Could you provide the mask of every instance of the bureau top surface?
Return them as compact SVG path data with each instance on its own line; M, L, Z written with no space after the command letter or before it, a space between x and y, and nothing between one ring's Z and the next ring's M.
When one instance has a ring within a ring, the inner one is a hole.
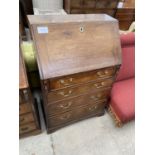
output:
M19 56L19 89L23 89L28 87L28 83L26 74L25 67L21 53L20 51Z
M47 24L56 23L77 22L75 23L80 22L89 22L93 21L91 22L100 21L117 21L116 19L112 18L112 17L105 14L78 14L74 15L71 14L67 15L29 15L27 16L29 21L30 25L33 24Z
M47 79L72 74L83 72L121 64L121 51L118 26L118 21L111 17L107 15L101 14L90 14L88 15L51 15L45 16L41 15L37 16L34 15L28 16L30 26L35 46L38 65L41 79Z

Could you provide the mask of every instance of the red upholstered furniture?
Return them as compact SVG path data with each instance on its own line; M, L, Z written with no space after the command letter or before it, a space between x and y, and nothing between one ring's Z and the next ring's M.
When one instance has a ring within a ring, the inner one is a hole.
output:
M122 64L117 76L116 81L113 86L111 93L111 96L109 108L109 112L114 116L116 123L117 126L121 126L122 124L131 120L134 119L135 115L135 70L135 37L134 33L128 33L130 34L122 35L121 36L122 56Z

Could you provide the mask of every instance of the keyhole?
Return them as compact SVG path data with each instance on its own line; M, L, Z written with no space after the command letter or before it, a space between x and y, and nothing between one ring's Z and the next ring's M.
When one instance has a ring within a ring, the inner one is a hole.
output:
M82 27L80 27L80 32L84 32L84 28Z

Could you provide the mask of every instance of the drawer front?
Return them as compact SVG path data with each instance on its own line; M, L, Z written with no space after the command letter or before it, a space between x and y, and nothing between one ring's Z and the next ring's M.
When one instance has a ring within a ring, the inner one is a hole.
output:
M19 107L19 113L20 115L23 114L33 111L31 109L31 105L27 103L24 104L20 104Z
M83 8L95 8L96 2L96 0L83 0Z
M128 13L135 14L135 9L133 8L129 9L131 8L119 8L118 10L117 8L117 13L126 14L130 14Z
M120 21L119 22L119 26L120 30L128 30L130 26L134 20L129 20L127 21L123 20L125 21L122 20Z
M80 74L76 74L56 79L53 79L49 81L49 90L64 88L64 87L71 86L73 85L87 82L99 79L110 77L114 75L116 70L115 67L109 67L111 68L107 68L94 71L82 73Z
M96 0L96 8L116 8L118 3L118 0Z
M30 124L22 125L19 127L19 133L22 134L29 132L30 132L36 129L36 124L34 123L28 123Z
M108 79L102 80L95 82L89 84L75 87L71 87L55 91L53 91L49 93L48 93L47 97L47 101L49 102L53 102L57 101L71 97L76 96L83 94L86 94L93 91L102 90L102 89L107 87L111 87L114 79L112 78Z
M90 104L84 107L81 107L77 108L74 110L66 112L60 115L60 114L56 116L49 118L48 123L48 128L52 128L52 127L67 123L76 120L74 121L78 120L83 119L81 118L87 117L91 115L96 114L103 111L104 109L105 103L101 102L99 103Z
M83 4L83 0L71 0L70 4L71 2L71 8L81 8Z
M70 110L77 107L77 106L81 106L85 105L89 103L93 103L95 102L102 101L106 102L107 101L107 97L108 97L110 93L110 89L105 89L105 90L98 92L92 93L85 95L76 97L69 99L64 100L59 102L56 102L47 106L47 112L49 116L59 114L57 113L62 113Z
M121 14L117 13L115 17L116 18L120 20L133 20L135 15L131 13L129 14Z
M33 122L34 121L34 117L32 113L30 113L23 115L19 116L19 124L21 125L26 123Z

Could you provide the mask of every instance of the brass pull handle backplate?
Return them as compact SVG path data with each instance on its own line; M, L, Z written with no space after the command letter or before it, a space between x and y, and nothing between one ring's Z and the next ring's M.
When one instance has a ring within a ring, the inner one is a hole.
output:
M94 84L94 86L98 89L103 87L104 85L105 87L105 83L103 82L99 83L101 84Z
M66 80L62 79L60 81L61 84L66 85L70 85L71 82L73 82L73 78L70 78Z
M69 102L66 104L65 105L63 104L60 105L60 108L64 108L65 109L69 108L72 104L71 100L70 102Z
M96 95L91 96L90 98L96 101L97 100L98 100L101 98L101 94L97 94L99 95L94 96Z
M93 111L97 109L98 106L96 105L97 106L89 107L88 109L89 111Z
M68 97L69 96L72 94L72 90L69 90L68 93L64 94L66 93L63 91L58 93L64 97Z
M110 72L107 70L103 71L99 71L98 70L97 75L101 78L108 74Z

